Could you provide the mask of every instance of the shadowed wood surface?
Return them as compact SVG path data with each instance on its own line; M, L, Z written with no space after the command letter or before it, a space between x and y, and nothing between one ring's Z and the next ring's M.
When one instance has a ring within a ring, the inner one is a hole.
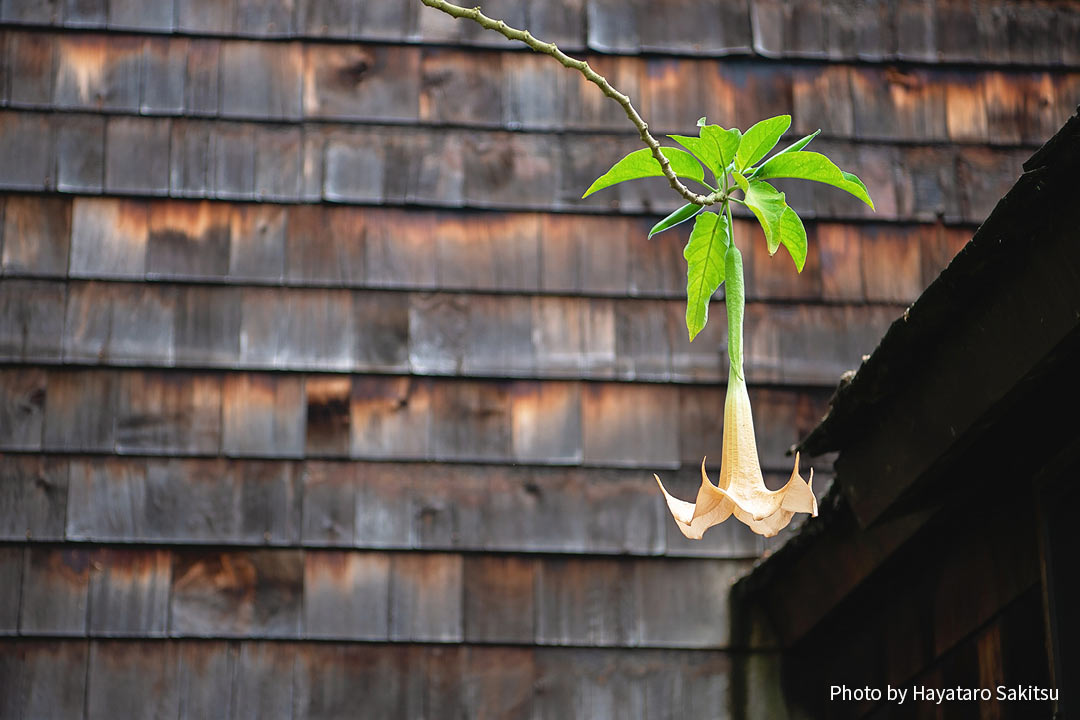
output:
M737 686L771 662L777 641L730 627L729 586L795 530L766 541L732 522L691 543L672 524L650 474L687 499L697 490L701 457L718 472L727 359L722 311L692 345L684 335L684 227L647 240L648 229L679 202L661 181L629 184L580 200L591 180L639 143L621 111L579 77L490 33L405 0L0 1L0 720L31 718L634 717L779 717ZM778 488L792 471L788 450L816 425L841 374L853 368L968 240L1031 155L1080 103L1080 9L1067 2L908 2L491 0L484 10L584 58L634 100L655 133L690 133L697 118L744 128L767 115L792 114L791 140L822 127L814 147L865 179L878 213L834 189L780 181L810 236L805 271L796 275L784 251L771 259L753 217L735 215L748 285L746 367L766 483ZM832 457L802 458L825 491Z

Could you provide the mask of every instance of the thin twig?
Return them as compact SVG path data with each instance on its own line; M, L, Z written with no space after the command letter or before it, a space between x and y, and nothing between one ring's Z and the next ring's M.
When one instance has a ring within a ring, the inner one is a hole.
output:
M535 51L551 56L564 66L581 72L585 78L597 85L605 95L619 103L660 166L671 187L689 202L703 206L713 205L724 200L725 193L718 191L705 195L695 193L683 184L672 169L669 162L662 152L660 144L649 132L648 126L633 106L629 97L613 88L605 78L594 71L588 63L568 56L553 43L545 43L535 38L526 30L518 30L507 25L504 21L491 19L483 14L479 7L465 8L440 0L420 0L426 5L459 19L470 19L487 29L496 31L511 40L522 42Z

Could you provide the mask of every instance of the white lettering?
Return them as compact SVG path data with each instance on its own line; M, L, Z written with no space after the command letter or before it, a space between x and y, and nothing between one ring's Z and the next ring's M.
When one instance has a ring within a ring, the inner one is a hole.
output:
M895 688L888 684L887 689L887 700L895 702L899 705L903 705L907 690L906 688Z

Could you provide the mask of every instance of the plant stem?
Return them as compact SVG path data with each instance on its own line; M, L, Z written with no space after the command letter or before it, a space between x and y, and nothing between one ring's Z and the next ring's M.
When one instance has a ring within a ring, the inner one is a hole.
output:
M724 194L721 211L727 218L728 249L725 260L725 303L728 319L728 337L729 373L743 378L743 359L742 348L745 299L743 268L741 254L734 241L734 229L731 208L731 200L728 196L730 186L727 174L725 172L723 186Z
M650 150L653 157L659 164L671 187L690 203L703 206L709 206L721 202L721 194L717 190L705 196L695 193L680 181L663 154L659 143L648 130L648 126L633 106L629 97L615 89L605 78L594 71L588 63L568 56L553 43L545 43L535 38L526 30L519 30L511 27L501 20L495 20L484 15L479 8L466 8L441 0L420 0L424 5L441 11L455 18L473 20L483 27L497 32L509 39L522 42L535 51L551 56L565 67L579 71L584 77L598 86L604 94L619 103L639 133L641 139Z

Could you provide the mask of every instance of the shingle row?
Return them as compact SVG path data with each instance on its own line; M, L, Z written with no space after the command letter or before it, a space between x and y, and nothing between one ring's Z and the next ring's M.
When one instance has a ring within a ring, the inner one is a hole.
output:
M665 214L682 203L661 178L650 178L580 199L583 190L617 158L639 147L635 139L620 135L532 135L509 132L390 127L282 126L233 122L0 111L0 189L308 202L323 200L342 203L548 210L611 210ZM842 167L858 171L876 202L877 214L854 198L834 188L802 181L778 181L803 216L980 222L1020 172L1029 150L939 146L903 146L819 141L815 146Z
M716 458L722 443L720 420L724 387L610 382L473 380L388 376L353 376L136 370L5 368L0 369L0 450L284 458L323 457L604 466L670 468L699 464L704 454ZM829 390L752 388L751 392L763 465L782 472L791 467L786 451L817 422L823 411Z
M0 274L17 277L195 281L234 284L502 292L526 294L685 298L685 270L682 257L688 226L648 239L649 219L579 215L401 210L369 207L260 205L166 200L148 201L11 195L0 198ZM841 302L909 303L929 284L972 234L967 228L807 222L809 253L802 274L795 274L783 251L771 259L756 221L735 220L736 241L743 250L749 299Z
M913 3L894 1L849 4L840 0L707 0L674 4L660 12L645 0L495 0L484 5L485 13L569 50L591 49L601 52L720 56L753 52L770 57L853 59L873 61L907 60L932 63L1080 65L1075 39L1080 28L1080 13L1069 3L998 0L980 3L952 0ZM0 6L0 22L38 25L274 38L298 37L507 47L510 43L501 36L467 21L456 21L417 2L364 3L359 0L169 0L147 4L115 0L5 0Z
M762 540L738 522L718 526L699 542L686 541L671 521L647 470L475 465L432 466L418 463L197 459L9 454L0 458L0 541L53 541L250 546L444 550L607 555L614 554L750 558L761 552ZM667 488L691 498L701 481L697 468L664 472ZM823 491L829 474L817 473L816 487ZM768 475L772 487L787 477Z
M447 707L460 709L463 717L495 717L510 720L557 720L570 717L617 717L712 716L726 707L733 668L741 660L721 651L640 650L629 654L618 650L535 647L354 644L238 641L21 640L4 642L0 663L0 718L84 717L90 720L110 720L115 717L228 718L272 717L299 720L341 718L438 717Z
M245 550L30 546L0 548L0 575L16 579L1 590L5 597L1 632L32 636L277 638L449 643L466 642L617 647L725 648L730 641L724 596L749 561L717 559L589 558L408 552L260 549Z
M0 93L0 105L73 111L285 121L332 120L372 123L445 124L530 130L633 131L621 108L601 96L597 88L544 56L511 52L482 52L404 46L202 40L172 38L7 31L0 33L0 49L10 75L7 88ZM757 60L718 62L681 59L594 56L589 61L627 95L654 129L685 130L703 113L713 122L745 128L765 117L788 113L793 116L793 133L804 134L822 128L824 136L895 141L1041 145L1080 104L1080 74L1073 72L938 71L820 64L791 68Z
M721 383L727 376L726 329L722 319L714 320L692 344L684 332L684 300L629 300L280 288L239 288L199 285L144 284L4 279L0 284L0 362L89 365L396 373L507 378L574 378ZM747 376L750 381L831 386L842 373L856 366L900 312L900 306L777 305L753 303L748 307Z

